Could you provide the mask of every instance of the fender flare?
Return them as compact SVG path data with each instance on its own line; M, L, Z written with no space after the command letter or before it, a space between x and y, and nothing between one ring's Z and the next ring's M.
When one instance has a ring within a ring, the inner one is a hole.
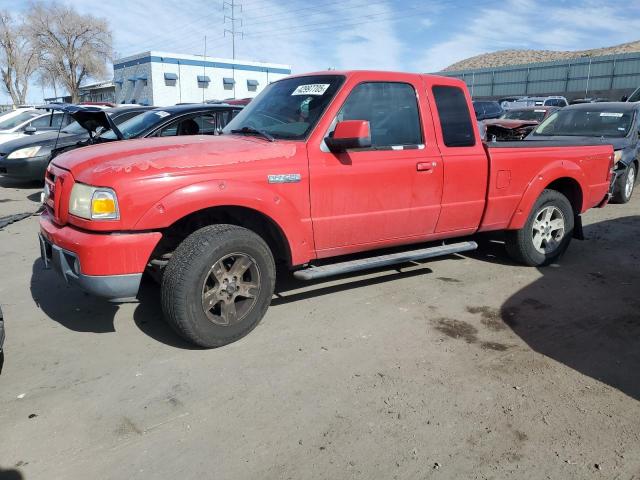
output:
M293 265L303 264L315 257L311 219L307 217L287 199L273 191L248 182L233 180L209 180L180 188L168 194L153 204L135 224L134 230L156 230L169 227L179 220L196 212L215 207L240 207L252 210L268 218L280 229L288 245Z
M558 160L548 165L533 178L528 185L507 227L510 230L517 230L523 228L534 204L545 188L554 182L561 179L570 179L576 182L581 190L582 194L582 203L579 207L580 212L584 211L586 198L585 193L588 192L586 175L582 169L576 164L572 162Z

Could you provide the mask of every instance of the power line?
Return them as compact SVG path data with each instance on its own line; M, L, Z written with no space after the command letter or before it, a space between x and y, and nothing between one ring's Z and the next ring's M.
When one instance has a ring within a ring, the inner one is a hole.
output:
M412 12L397 16L396 12L383 12L376 14L363 15L361 18L367 18L371 19L352 23L342 23L334 20L311 23L299 25L293 29L288 29L283 32L282 28L272 29L268 29L251 33L246 35L248 37L257 37L266 36L270 37L290 34L302 31L306 32L328 28L343 27L348 27L382 21L402 19L415 16L417 14L422 13L425 6L419 7L412 7L404 11L412 10ZM379 18L374 18L383 15L387 15L387 17ZM318 28L307 28L315 26ZM274 32L274 35L267 35Z

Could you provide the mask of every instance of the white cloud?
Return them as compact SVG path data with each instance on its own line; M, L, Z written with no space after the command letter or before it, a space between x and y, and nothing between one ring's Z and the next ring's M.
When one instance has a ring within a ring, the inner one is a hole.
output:
M494 7L482 9L468 24L462 25L449 37L425 50L414 65L416 69L426 72L438 71L456 62L472 56L503 49L531 49L572 50L602 47L637 39L637 33L640 29L640 20L626 14L627 8L618 9L595 2L589 2L576 6L563 6L556 3L548 4L532 0L509 0L503 3L496 3Z

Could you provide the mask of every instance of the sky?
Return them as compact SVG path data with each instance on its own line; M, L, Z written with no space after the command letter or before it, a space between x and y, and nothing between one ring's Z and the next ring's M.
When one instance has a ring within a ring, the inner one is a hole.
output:
M236 36L236 59L289 64L295 73L333 68L340 69L375 69L423 72L436 72L457 61L482 53L506 49L578 50L608 46L640 39L640 0L456 0L328 0L312 2L308 0L234 0L236 4L237 30L243 33ZM57 0L75 7L78 11L106 18L110 23L113 34L114 59L149 50L203 55L205 35L207 39L207 56L230 58L232 54L231 36L224 30L232 28L227 18L230 9L223 10L223 0L105 0L101 1L73 0ZM0 8L15 12L29 9L26 1L0 0ZM28 97L32 101L42 100L42 88L33 86ZM6 103L7 96L0 93L0 103Z

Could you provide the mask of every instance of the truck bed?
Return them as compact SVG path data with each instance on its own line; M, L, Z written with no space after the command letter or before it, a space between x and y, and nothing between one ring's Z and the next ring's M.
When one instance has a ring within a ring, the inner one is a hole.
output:
M595 138L593 141L578 140L571 144L559 141L533 141L491 142L485 144L489 165L489 179L486 208L480 227L480 231L522 228L533 204L544 188L555 182L564 182L570 185L575 194L570 199L577 213L581 213L601 203L609 190L608 170L602 166L613 162L613 147ZM567 178L570 172L573 179Z

